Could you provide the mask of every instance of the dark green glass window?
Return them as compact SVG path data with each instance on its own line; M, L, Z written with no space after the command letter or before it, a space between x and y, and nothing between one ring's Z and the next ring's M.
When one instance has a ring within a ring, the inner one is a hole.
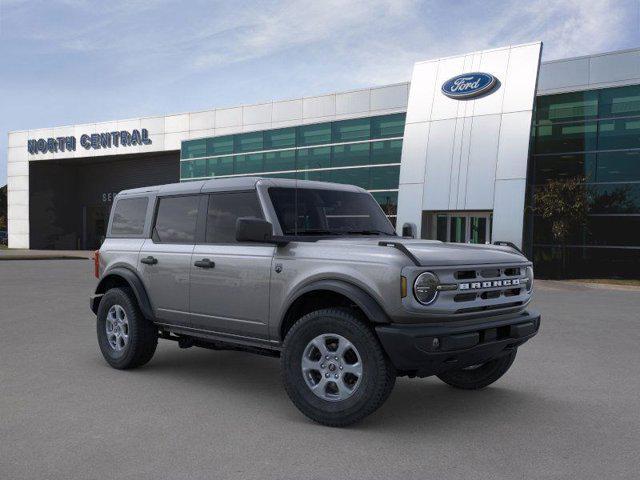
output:
M234 158L233 156L228 156L224 157L213 158L208 160L207 176L215 177L225 175L229 175L233 174Z
M332 167L364 165L369 163L370 148L368 143L361 144L341 145L332 147Z
M233 136L223 136L219 137L208 138L206 141L206 152L208 156L214 155L218 155L227 154L233 153Z
M189 158L202 157L206 156L206 139L196 139L198 140L183 141L181 151L181 158Z
M335 122L332 123L333 133L332 140L334 143L355 141L362 140L368 140L370 137L370 131L371 123L369 118L361 118L359 119L347 120Z
M264 171L263 162L263 154L259 153L260 154L254 154L236 155L234 158L234 174L249 173L255 173Z
M543 184L550 180L566 178L583 177L590 181L595 181L596 175L596 154L579 154L533 156L533 170L534 176L532 180L535 184Z
M317 145L331 142L331 123L325 123L321 124L315 124L297 127L297 144L300 146Z
M322 181L330 181L330 175L331 171L323 170L325 171L301 171L297 172L297 178L301 180Z
M258 132L255 132L240 134L234 136L234 153L253 152L263 150L263 132L262 131Z
M547 123L562 122L596 117L598 113L598 101L597 92L593 91L586 91L582 92L575 92L563 94L544 96L538 98L536 106L537 110L536 116L539 123Z
M330 167L331 163L331 147L317 147L313 148L301 149L297 151L297 157L296 168L300 170L303 169L313 169Z
M589 185L588 190L591 198L590 207L590 213L595 214L640 214L640 184L630 183L599 183Z
M554 153L591 150L595 150L597 143L597 122L581 122L570 124L542 125L535 128L535 153Z
M626 120L628 119L619 119L617 120L606 120L599 122L598 149L602 150L607 149L637 148L640 146L640 119Z
M399 114L371 117L371 138L375 139L379 138L402 137L404 132L406 114L403 113Z
M207 176L207 159L200 159L198 160L193 160L181 161L180 165L181 167L181 174L180 172L181 179L199 178Z
M401 159L402 144L402 140L389 140L387 141L371 143L371 164L400 163Z
M330 181L336 183L355 185L367 189L369 184L369 168L356 168L352 169L348 169L330 170Z
M261 177L270 178L278 178L291 179L295 179L296 177L296 173L294 172L289 172L287 173L277 173L261 175Z
M185 179L192 178L193 176L193 168L192 161L181 161L180 164L180 175L181 179Z
M371 193L378 203L379 203L386 215L397 215L397 206L398 192L375 192Z
M606 152L598 153L597 158L597 171L595 181L600 182L621 182L640 181L640 150L619 152Z
M624 87L604 89L599 91L600 98L599 113L599 117L619 117L640 115L640 85L633 85Z
M369 189L374 190L393 189L397 189L399 185L399 180L400 166L391 166L389 167L381 167L371 168Z
M265 158L264 165L264 171L272 171L295 170L295 150L287 150L285 151L269 152L264 154Z
M296 147L296 133L295 128L286 128L282 129L268 130L264 132L264 149L276 149L292 147Z

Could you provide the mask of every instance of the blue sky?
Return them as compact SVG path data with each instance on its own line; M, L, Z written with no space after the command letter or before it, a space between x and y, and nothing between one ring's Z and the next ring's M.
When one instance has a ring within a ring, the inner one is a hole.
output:
M640 46L640 0L613 0L445 1L373 0L344 2L329 0L293 1L47 0L0 0L0 185L6 183L7 131L180 112L290 98L408 80L413 62L487 48L538 40L544 41L543 60L554 59Z

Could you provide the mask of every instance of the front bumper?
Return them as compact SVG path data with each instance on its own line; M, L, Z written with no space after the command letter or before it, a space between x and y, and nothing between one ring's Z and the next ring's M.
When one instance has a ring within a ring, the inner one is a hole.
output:
M412 325L388 324L375 327L378 336L387 354L399 372L423 377L482 363L508 353L518 347L537 334L540 326L540 314L531 310L515 314L495 316L462 323L429 325L430 324Z

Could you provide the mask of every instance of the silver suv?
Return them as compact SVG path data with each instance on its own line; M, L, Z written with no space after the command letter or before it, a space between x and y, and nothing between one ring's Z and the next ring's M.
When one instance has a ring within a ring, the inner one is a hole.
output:
M434 375L456 388L480 389L499 379L513 363L518 347L539 331L540 314L524 310L532 296L533 274L531 263L515 248L507 246L451 244L399 237L374 198L359 187L317 182L245 177L182 183L124 191L116 196L105 242L96 254L95 273L100 280L89 305L97 317L97 337L103 356L113 368L126 369L144 365L152 358L159 338L176 341L183 348L195 346L219 350L241 350L280 358L285 389L295 405L308 417L325 425L344 426L360 420L378 408L390 394L397 376L424 377Z

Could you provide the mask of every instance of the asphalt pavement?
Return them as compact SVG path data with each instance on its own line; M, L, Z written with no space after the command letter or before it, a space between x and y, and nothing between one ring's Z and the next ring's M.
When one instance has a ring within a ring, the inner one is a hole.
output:
M88 307L88 297L95 285L90 260L0 261L0 479L404 479L638 479L640 472L640 290L592 287L560 282L537 282L534 307L544 314L541 333L521 348L513 368L493 386L478 392L457 391L436 379L399 379L388 403L362 423L346 429L324 428L306 419L291 404L281 384L278 360L239 352L218 352L194 348L181 351L175 343L162 341L151 363L135 371L115 371L102 360L95 338L95 320Z

